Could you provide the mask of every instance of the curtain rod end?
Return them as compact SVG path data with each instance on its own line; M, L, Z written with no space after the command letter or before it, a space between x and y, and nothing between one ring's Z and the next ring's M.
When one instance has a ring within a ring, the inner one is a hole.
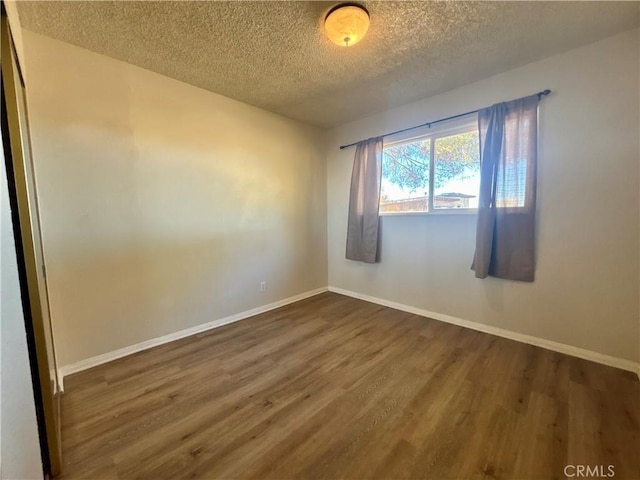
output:
M547 89L545 89L537 94L538 99L539 101L542 97L543 96L549 95L551 92L551 90Z

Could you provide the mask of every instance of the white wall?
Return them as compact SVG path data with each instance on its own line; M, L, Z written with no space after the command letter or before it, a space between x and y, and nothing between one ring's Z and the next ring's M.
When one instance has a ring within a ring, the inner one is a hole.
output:
M327 285L326 232L326 175L323 131L59 41L23 30L34 156L40 191L43 232L57 353L62 366L322 287ZM267 280L267 292L258 292L261 280Z
M569 345L635 362L640 359L639 344L639 144L639 37L637 29L433 97L333 129L328 138L328 245L330 286ZM338 150L339 145L537 92L547 87L553 91L540 105L537 266L535 282L530 284L495 279L477 280L469 267L474 253L475 215L414 216L384 216L381 221L381 263L372 266L344 259L349 183L354 149Z
M2 154L3 169L0 175L0 203L1 213L0 244L1 255L0 260L0 405L0 478L4 480L25 480L42 478L42 467L32 384L27 348L25 327L17 269L17 264L8 193L6 172L4 168L4 155Z

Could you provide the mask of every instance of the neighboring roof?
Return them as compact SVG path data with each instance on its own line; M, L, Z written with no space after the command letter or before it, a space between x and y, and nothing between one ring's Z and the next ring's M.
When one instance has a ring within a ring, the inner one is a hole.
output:
M451 192L449 193L437 194L434 196L438 197L442 197L461 198L476 198L476 196L475 195L471 195L460 193Z

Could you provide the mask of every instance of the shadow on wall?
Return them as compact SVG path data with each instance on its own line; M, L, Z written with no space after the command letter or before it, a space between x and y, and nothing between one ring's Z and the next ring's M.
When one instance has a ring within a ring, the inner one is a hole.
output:
M247 236L238 235L207 239L197 243L140 245L134 248L95 251L61 259L50 266L52 315L55 323L61 366L223 317L318 287L313 277L308 278L305 257L313 252L292 251L273 245L259 235ZM268 290L263 295L259 291L260 281L268 278Z
M233 314L326 285L326 215L324 170L314 146L305 144L294 157L288 150L273 161L258 151L228 157L225 149L206 151L173 144L124 137L112 138L113 132L97 126L72 126L62 133L53 126L39 132L41 146L49 146L48 155L37 156L39 173L43 179L43 228L50 282L52 313L61 366ZM267 293L260 295L258 286L263 279L268 281Z

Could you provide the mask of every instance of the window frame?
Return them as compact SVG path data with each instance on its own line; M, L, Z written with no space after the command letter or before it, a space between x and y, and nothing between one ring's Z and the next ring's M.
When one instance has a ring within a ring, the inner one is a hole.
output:
M430 143L429 180L428 190L429 194L427 211L386 212L379 211L379 216L412 216L435 215L476 215L479 208L450 208L434 209L433 204L434 204L435 144L437 139L468 132L478 128L477 112L459 119L446 125L434 127L423 127L410 133L406 132L393 136L391 141L384 142L383 151L388 147L398 146L428 139ZM382 204L380 201L381 194L379 197L379 208Z

